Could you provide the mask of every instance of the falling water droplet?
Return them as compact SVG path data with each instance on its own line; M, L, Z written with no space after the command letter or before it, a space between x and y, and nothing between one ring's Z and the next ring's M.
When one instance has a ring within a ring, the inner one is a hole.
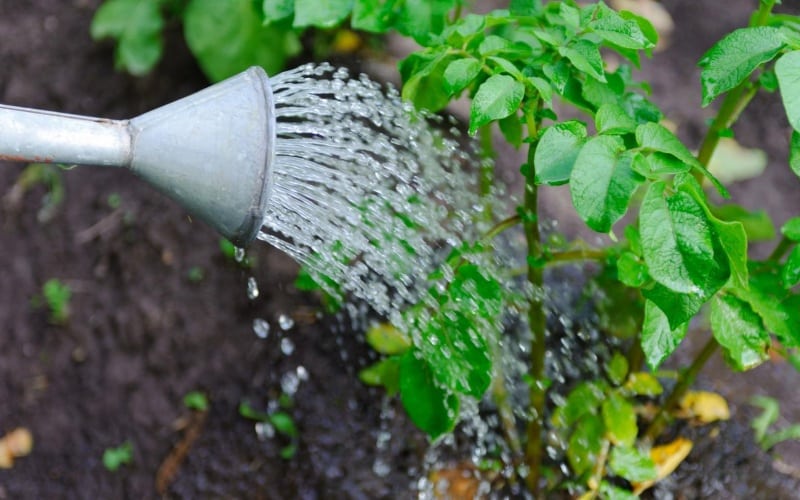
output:
M293 396L297 392L300 382L299 378L296 373L292 372L287 372L282 376L281 381L281 388L283 393L289 396Z
M295 325L294 321L291 316L285 314L281 314L278 319L279 325L282 330L286 331L290 329Z
M234 254L234 258L237 263L241 263L244 259L245 255L245 248L235 247Z
M269 423L265 422L259 422L254 425L256 434L259 440L263 441L272 438L275 434L275 430L273 426Z
M256 299L260 294L259 290L258 285L254 277L249 277L247 281L247 295L250 300Z
M294 352L295 346L292 340L288 338L282 338L280 345L281 351L284 355L289 356Z
M265 320L260 318L256 318L253 322L253 330L255 334L258 338L264 339L268 338L270 327L269 323Z

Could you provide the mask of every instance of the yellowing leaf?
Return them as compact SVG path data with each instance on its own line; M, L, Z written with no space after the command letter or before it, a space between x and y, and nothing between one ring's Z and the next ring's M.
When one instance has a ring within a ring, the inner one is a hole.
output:
M718 394L705 391L688 391L679 404L680 411L678 417L694 419L702 424L706 424L720 420L728 420L730 417L730 411L726 400Z
M767 165L767 155L763 150L746 148L740 145L736 140L729 138L721 138L709 163L708 170L721 182L726 185L739 181L757 177L762 174ZM710 187L711 183L706 179L704 183L706 187Z
M30 454L33 444L33 440L32 435L28 429L24 428L17 428L5 435L0 441L0 469L7 469L13 467L14 459L22 457Z
M657 475L655 479L633 484L633 494L638 495L659 481L670 475L685 459L689 454L693 447L693 441L680 437L670 443L663 445L653 447L650 452L650 456L656 467Z

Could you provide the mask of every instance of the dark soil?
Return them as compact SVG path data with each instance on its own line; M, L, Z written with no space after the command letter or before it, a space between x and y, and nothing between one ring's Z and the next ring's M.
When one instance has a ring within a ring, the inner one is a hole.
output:
M35 439L34 452L0 474L0 498L149 498L158 496L155 485L158 469L185 433L179 424L190 414L181 401L187 391L202 390L212 403L199 435L166 491L169 498L408 498L412 479L405 471L419 464L426 443L401 415L381 421L382 393L366 389L354 374L368 353L355 334L333 335L330 320L317 320L315 298L298 293L291 284L297 267L290 259L260 244L251 249L257 264L247 270L221 254L218 235L201 223L191 221L183 210L128 173L83 167L61 172L67 195L51 221L44 223L36 219L46 190L40 186L28 191L19 203L4 203L0 218L0 326L0 435L20 425L30 429ZM173 26L167 38L166 58L151 76L136 79L114 71L111 45L91 42L88 25L99 0L0 0L0 99L2 103L114 118L128 118L198 90L207 84ZM654 98L680 126L682 136L698 142L706 114L699 114L697 58L725 31L745 24L754 0L725 2L665 1L680 27L670 48L644 68L657 82ZM753 479L774 473L755 446L737 446L750 437L743 411L737 423L722 428L725 447L699 446L690 459L693 471L674 487L703 497L698 481L728 481L735 486L716 490L736 495L743 490L757 498L790 498L798 486L782 476L777 481ZM779 223L799 212L798 181L786 167L788 128L775 96L759 98L738 138L748 146L761 146L771 155L766 182L743 182L731 190L738 202L751 206L766 206ZM301 383L290 412L300 429L299 451L291 461L280 458L280 450L288 443L280 438L258 440L253 423L238 415L237 405L245 400L262 410L279 397L281 377L300 366L309 371L310 379ZM74 292L67 325L51 325L47 310L31 305L44 283L54 277L68 284ZM134 463L112 474L100 461L104 450L129 440L134 446ZM743 376L716 388L740 404L760 389L758 380ZM781 395L795 420L800 420L800 402L788 383L776 383L763 392ZM0 164L0 196L10 192L23 170L22 164ZM266 318L273 327L267 340L257 339L251 328L254 318ZM766 380L798 380L786 367L771 367ZM375 450L381 424L395 435L385 451ZM247 277L256 276L262 295L253 302L246 297ZM388 477L378 477L371 468L379 456L393 465ZM283 313L293 317L297 326L281 333L277 319ZM280 351L281 337L290 338L296 349L288 356ZM200 281L189 279L189 271L197 266L204 272ZM122 201L116 210L107 201L113 193ZM738 460L714 460L740 452ZM755 493L741 485L758 485Z

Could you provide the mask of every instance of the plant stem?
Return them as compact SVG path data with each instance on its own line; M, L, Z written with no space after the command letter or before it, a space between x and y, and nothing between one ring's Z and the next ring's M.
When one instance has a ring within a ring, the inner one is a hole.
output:
M592 260L604 260L607 256L606 250L592 249L581 248L579 249L550 253L546 255L547 264L554 263L561 263L577 261Z
M645 436L645 440L652 442L662 433L669 420L669 414L678 404L685 394L695 381L697 376L705 364L718 347L719 345L712 335L697 355L687 370L682 373L675 387L665 402L660 408L658 413L646 431Z
M766 260L771 261L778 262L789 249L790 249L793 244L793 242L784 236L779 242L777 246L769 256Z
M546 347L545 342L546 318L544 308L542 288L543 284L543 266L529 264L527 276L533 289L529 300L528 321L532 336L532 342L529 374L532 380L529 391L531 415L526 428L525 460L529 470L525 478L529 491L537 496L543 458L543 425L546 399L545 370L545 359ZM534 141L529 144L528 159L529 174L525 183L523 227L528 247L528 255L535 261L541 260L543 253L538 217L538 187L534 181L534 156L538 134L538 123L532 112L526 113L529 138Z

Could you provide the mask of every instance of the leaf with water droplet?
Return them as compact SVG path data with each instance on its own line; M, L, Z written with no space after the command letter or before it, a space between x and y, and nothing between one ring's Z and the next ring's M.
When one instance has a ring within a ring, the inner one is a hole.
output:
M399 386L402 403L412 421L422 430L434 439L452 430L457 420L459 409L459 399L451 392L441 387L434 377L429 363L417 357L417 353L413 350L409 350L400 358Z
M626 111L620 106L614 103L606 103L599 107L594 117L598 134L620 135L634 132L637 126L636 121L628 115Z
M800 246L795 246L788 256L786 261L783 266L781 275L784 286L788 289L800 283Z
M747 78L756 68L774 58L785 46L785 39L778 27L748 27L736 30L728 34L718 42L703 56L698 64L702 69L701 74L702 92L703 96L702 105L707 106L718 96L734 88Z
M731 291L739 298L748 303L751 307L761 318L767 330L777 335L780 341L788 347L800 346L800 296L792 294L784 288L780 274L780 267L768 263L758 266L752 264L750 268L749 288L735 288Z
M492 75L480 85L473 99L471 107L469 133L473 134L482 126L510 115L518 109L524 95L524 85L507 75Z
M630 391L637 395L653 397L659 395L663 392L663 387L656 377L649 373L645 372L638 372L630 374L624 386L625 389Z
M555 408L552 418L553 425L559 427L567 427L571 426L586 415L596 413L604 395L601 387L594 383L590 382L582 382L570 392L564 404Z
M638 50L651 48L655 45L644 33L636 19L625 19L618 13L604 4L599 2L594 8L593 20L589 24L590 29L601 38L615 47Z
M788 239L796 242L800 242L800 217L794 217L786 222L781 228L781 233Z
M641 341L646 360L651 369L655 370L676 348L686 335L688 328L688 323L684 323L676 328L671 328L666 314L652 301L648 300L645 303L645 310Z
M586 39L579 39L569 45L559 47L558 52L563 56L567 58L577 70L601 82L606 82L604 70L604 63L598 45Z
M377 323L370 327L366 333L366 340L369 345L378 352L389 355L400 354L404 352L411 346L411 342L407 335L401 332L395 327L388 323Z

